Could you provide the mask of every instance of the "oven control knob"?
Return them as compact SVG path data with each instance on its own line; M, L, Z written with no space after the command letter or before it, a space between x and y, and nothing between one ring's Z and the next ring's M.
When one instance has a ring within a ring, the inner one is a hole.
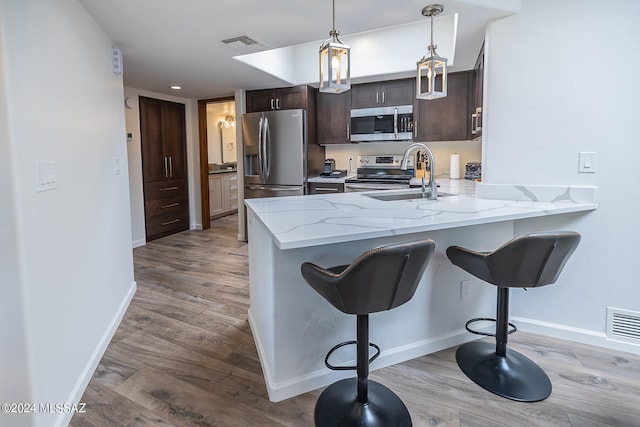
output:
M393 161L394 165L395 163L399 163L397 162L399 161L397 157L393 157Z

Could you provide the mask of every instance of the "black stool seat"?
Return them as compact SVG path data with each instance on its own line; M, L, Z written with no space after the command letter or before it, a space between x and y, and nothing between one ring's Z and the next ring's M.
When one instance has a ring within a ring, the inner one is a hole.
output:
M435 248L433 240L421 240L412 242L382 246L366 252L350 264L325 269L309 262L302 263L301 273L309 285L339 311L357 316L356 362L357 378L341 380L326 388L317 401L314 413L315 425L331 427L346 426L360 426L364 427L385 426L399 427L412 425L408 410L400 398L384 385L368 380L369 364L369 346L378 347L369 343L369 314L392 309L409 301L413 296ZM331 367L327 355L326 365Z
M460 346L456 352L456 359L459 366L466 375L478 385L496 394L513 400L531 402L544 400L551 394L552 386L547 374L536 364L524 355L507 348L507 337L510 332L508 319L509 287L532 288L555 283L566 263L579 243L581 236L575 232L545 232L530 234L514 239L492 252L477 252L457 246L452 246L447 249L446 253L451 262L478 278L497 286L496 345L485 342L470 342Z

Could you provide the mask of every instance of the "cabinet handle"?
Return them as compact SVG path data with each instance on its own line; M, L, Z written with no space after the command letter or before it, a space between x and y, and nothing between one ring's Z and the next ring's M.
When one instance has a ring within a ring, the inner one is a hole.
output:
M280 99L278 98L276 98L276 109L278 109L279 111L280 107Z
M177 203L166 204L168 205L163 205L159 208L163 209L179 206L179 203L175 202Z
M417 138L417 136L418 122L416 119L413 123L413 134L414 138Z
M347 140L348 142L350 139L350 123L347 123L347 128L346 126L347 132L347 136L346 134Z
M385 93L383 90L382 95L382 104L386 103L385 102Z
M477 107L476 110L476 128L478 134L481 130L482 132L482 107Z
M173 177L172 162L172 156L167 157L169 158L169 176L172 177Z
M321 191L336 192L340 190L336 188L324 187L315 187L315 191Z
M180 188L177 186L171 186L173 187L168 187L162 188L158 191L168 191L177 190Z
M168 173L167 160L167 156L164 156L163 160L164 162L164 176L167 177L168 177Z
M274 110L275 108L275 101L272 97L271 99L271 109Z
M473 135L477 134L476 126L475 124L477 115L474 113L472 113L471 116L471 134Z
M380 103L379 102L379 92L376 92L376 104Z
M170 221L164 222L163 223L162 221L161 226L164 226L172 224L179 222L180 222L180 219L175 219Z

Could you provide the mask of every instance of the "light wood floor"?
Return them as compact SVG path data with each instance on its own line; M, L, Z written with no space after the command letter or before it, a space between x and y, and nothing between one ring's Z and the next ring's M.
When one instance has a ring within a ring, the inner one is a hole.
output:
M237 241L237 219L235 215L214 221L210 230L184 232L157 240L134 250L135 274L138 290L122 322L99 365L82 399L87 405L86 413L77 415L71 420L73 426L313 426L313 406L321 389L275 404L268 400L260 365L247 320L248 298L248 263L245 244ZM372 372L371 378L388 386L402 398L411 413L414 426L506 427L555 426L640 426L640 357L526 333L519 332L511 336L510 347L532 358L549 374L554 388L550 399L536 403L520 403L500 398L478 387L464 376L455 363L453 348Z

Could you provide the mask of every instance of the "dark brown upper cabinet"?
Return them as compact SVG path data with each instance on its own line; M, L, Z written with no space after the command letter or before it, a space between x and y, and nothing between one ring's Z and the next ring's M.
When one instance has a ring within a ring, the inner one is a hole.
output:
M413 99L415 98L414 79L413 78L403 79L352 85L351 90L351 108L355 109L381 107L388 106L409 105L413 104Z
M297 109L309 109L310 94L314 89L305 85L299 86L273 89L269 89L250 91L246 91L246 109L247 113L276 110Z
M416 107L414 113L414 119L416 132L413 140L422 142L470 140L470 130L469 112L471 108L470 89L475 73L471 71L451 73L448 76L447 97L431 100L417 100Z
M317 141L319 145L338 144L345 144L350 143L350 124L351 94L349 90L338 94L328 93L318 93L317 98Z
M480 50L474 69L474 75L472 93L472 106L470 114L471 120L471 138L475 139L480 138L482 134L483 102L483 88L484 66L484 43Z

